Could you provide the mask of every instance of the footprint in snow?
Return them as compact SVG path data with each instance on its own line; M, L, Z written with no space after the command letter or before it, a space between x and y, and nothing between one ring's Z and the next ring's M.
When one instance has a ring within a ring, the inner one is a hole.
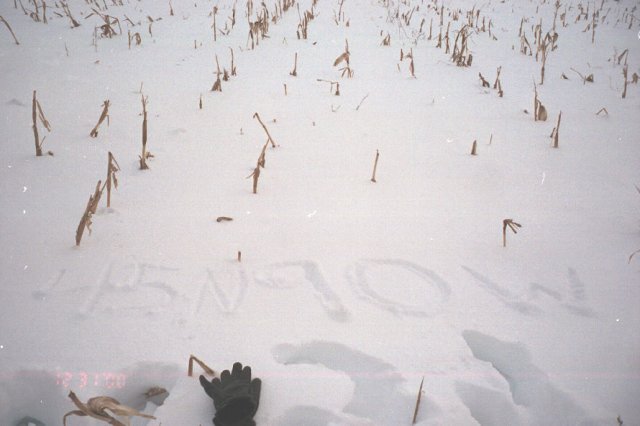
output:
M398 419L406 418L408 413L412 413L415 406L415 395L410 395L403 390L405 380L396 370L394 366L382 360L339 343L323 341L315 341L300 345L280 344L273 348L272 352L275 360L283 365L320 364L332 370L345 373L354 384L353 397L345 407L342 414L352 415L364 422L371 421L376 425L398 425ZM291 408L284 416L282 426L293 425L289 420L299 419L302 413L316 412L321 416L319 425L336 424L332 421L335 414L316 407L299 406ZM427 395L423 395L421 407L430 407L429 415L435 415L441 411ZM348 420L341 418L337 424L354 424L352 419Z
M511 399L515 405L511 404L507 396L497 391L462 382L456 384L456 391L470 411L472 416L482 425L501 424L517 425L522 424L540 425L561 424L584 425L600 423L594 419L566 393L556 387L550 380L546 373L533 364L530 353L523 344L502 341L492 336L472 330L465 330L462 336L476 359L490 363L486 368L492 368L508 383ZM518 409L523 414L518 415Z

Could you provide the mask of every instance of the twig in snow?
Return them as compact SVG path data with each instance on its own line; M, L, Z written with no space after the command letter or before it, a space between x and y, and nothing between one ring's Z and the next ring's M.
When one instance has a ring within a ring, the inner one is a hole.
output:
M7 21L0 15L0 21L2 21L10 32L14 40L16 45L18 45L20 44L17 39L12 29Z
M373 172L372 176L371 181L375 183L377 182L375 177L376 175L377 166L379 157L379 152L380 151L376 150L376 154L374 162Z
M415 424L416 422L420 404L424 380L424 377L423 377L420 385L417 397L414 413L413 417L412 424Z
M106 119L107 119L107 125L109 125L109 118L108 109L110 105L110 101L109 100L105 100L103 104L103 109L101 114L97 123L90 133L90 136L94 138L97 137L98 133L98 128L102 122Z
M367 93L362 99L355 109L357 111L358 111L360 107L367 98L369 95L369 93Z
M511 230L512 230L514 234L517 234L517 229L521 227L521 225L520 224L515 222L511 219L504 219L503 222L503 247L506 247L506 230L508 226Z
M206 374L213 376L215 375L215 372L202 361L193 355L190 355L188 363L188 376L192 378L193 372L193 363L194 361L204 370Z
M257 112L255 114L254 112L253 118L256 118L259 122L263 128L266 133L268 137L268 143L269 141L274 149L276 146L276 144L270 134L266 127L260 118L260 117Z

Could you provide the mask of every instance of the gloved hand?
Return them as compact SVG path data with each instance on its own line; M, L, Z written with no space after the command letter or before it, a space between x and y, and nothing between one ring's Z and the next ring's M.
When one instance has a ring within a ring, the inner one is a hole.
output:
M251 367L247 366L243 368L241 363L237 362L233 366L232 371L224 370L219 379L214 377L210 383L202 374L199 379L202 386L209 397L213 399L216 411L213 423L217 426L255 426L253 418L258 408L261 389L261 380L257 378L251 380Z

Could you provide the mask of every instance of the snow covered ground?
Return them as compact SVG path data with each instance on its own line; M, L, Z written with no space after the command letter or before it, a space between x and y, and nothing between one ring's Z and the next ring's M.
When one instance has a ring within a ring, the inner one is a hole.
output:
M226 1L68 0L68 9L80 26L73 28L59 1L47 1L47 23L36 22L34 0L2 1L0 11L20 42L0 23L0 423L12 426L27 415L47 425L61 424L63 414L76 408L67 396L73 390L82 401L105 394L158 418L147 423L134 418L132 425L210 425L215 409L195 378L185 376L190 353L220 372L240 360L263 380L258 425L411 425L420 380L425 382L417 425L531 425L620 424L640 423L640 257L628 258L640 246L640 97L633 75L640 72L640 13L635 0L561 1L556 18L557 48L547 52L544 84L540 85L541 55L536 62L535 26L541 23L541 37L552 30L556 8L552 1L429 1L317 0L305 39L298 39L299 22L312 3L302 0L272 20L277 3L266 0L270 23L267 36L251 49L246 3ZM75 231L98 180L106 180L108 152L112 152L121 168L109 209L104 194L79 247L75 245ZM474 10L468 41L472 65L459 67L451 60L456 36ZM33 90L53 130L38 126L45 156L35 157L31 102ZM267 137L254 114L258 113L277 146L268 148L255 195L250 177ZM143 116L140 91L147 97L149 170L139 170ZM214 92L216 61L230 73L232 47L237 73ZM119 19L113 38L101 37L101 14ZM502 220L509 218L523 225L516 236L507 229L507 247L502 246ZM534 82L549 119L534 122ZM332 64L344 51L348 39L350 79ZM109 119L90 137L106 99L110 101ZM169 391L164 401L143 396L154 385ZM562 110L558 148L552 148L550 135ZM534 54L521 54L521 27ZM97 424L86 417L70 417L68 425ZM503 97L492 86L499 66ZM255 1L250 18L254 22L263 7ZM376 151L379 155L375 183L370 181ZM630 82L623 100L625 60ZM216 6L216 41L211 10ZM339 82L339 97L328 81ZM445 51L447 25L451 52ZM291 76L297 52L297 76ZM469 155L475 139L478 155Z

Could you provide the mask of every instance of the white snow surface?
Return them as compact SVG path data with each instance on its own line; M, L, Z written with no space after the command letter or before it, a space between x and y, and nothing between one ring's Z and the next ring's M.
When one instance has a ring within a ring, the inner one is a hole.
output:
M34 1L1 1L0 14L11 26L20 44L16 45L4 23L0 31L0 424L12 426L27 416L48 426L62 424L62 415L76 408L67 396L73 390L82 401L104 394L156 417L156 421L132 418L132 425L209 425L216 411L195 377L186 377L187 361L192 353L219 373L239 360L263 381L257 425L411 425L420 380L424 385L417 425L615 425L640 423L640 257L628 258L640 245L640 93L632 82L623 100L623 65L616 58L628 48L628 79L640 71L640 17L636 0L562 1L556 21L557 49L548 52L544 85L540 85L541 60L535 61L534 26L542 22L542 36L552 29L555 8L552 1L345 0L337 23L338 1L317 0L306 40L296 36L300 14L311 9L311 1L302 0L269 25L268 36L251 50L246 3L208 0L171 1L145 0L68 0L69 10L81 26L73 29L59 2L47 1L47 24L33 20ZM121 167L108 209L105 194L79 247L73 241L80 218L97 181L106 179L108 151ZM470 67L457 67L436 40L450 22L450 47L471 10L478 11L468 44L474 59ZM48 155L35 157L31 104L33 90L53 130L38 129ZM277 145L268 147L256 194L249 179L267 136L253 113L258 113ZM147 98L149 170L140 170L142 109L140 89ZM215 58L229 72L232 47L237 74L211 92L216 76ZM344 50L347 38L353 77L347 79L333 62ZM550 118L533 121L533 81ZM113 38L100 37L102 20L96 12L118 18ZM522 225L517 235L508 231L506 248L502 244L502 221L511 218ZM479 72L493 85L499 65L504 96L480 84ZM143 393L157 385L170 393L164 400L147 400ZM90 137L106 99L110 101L109 119ZM521 53L520 22L534 50L532 57ZM550 135L562 110L558 148L552 148ZM69 417L68 426L99 424L88 417ZM411 77L408 58L400 61L400 50L413 55L415 78ZM338 97L319 79L340 82ZM598 11L594 43L590 26L594 9ZM218 32L214 41L211 13L215 5ZM376 151L379 156L375 183L370 180ZM141 44L128 43L128 32L140 34ZM265 0L271 18L277 3ZM252 21L262 7L254 1ZM290 75L297 52L297 76ZM594 80L585 83L573 69ZM229 21L235 3L236 26ZM478 156L469 155L475 139ZM388 32L391 46L381 45Z

